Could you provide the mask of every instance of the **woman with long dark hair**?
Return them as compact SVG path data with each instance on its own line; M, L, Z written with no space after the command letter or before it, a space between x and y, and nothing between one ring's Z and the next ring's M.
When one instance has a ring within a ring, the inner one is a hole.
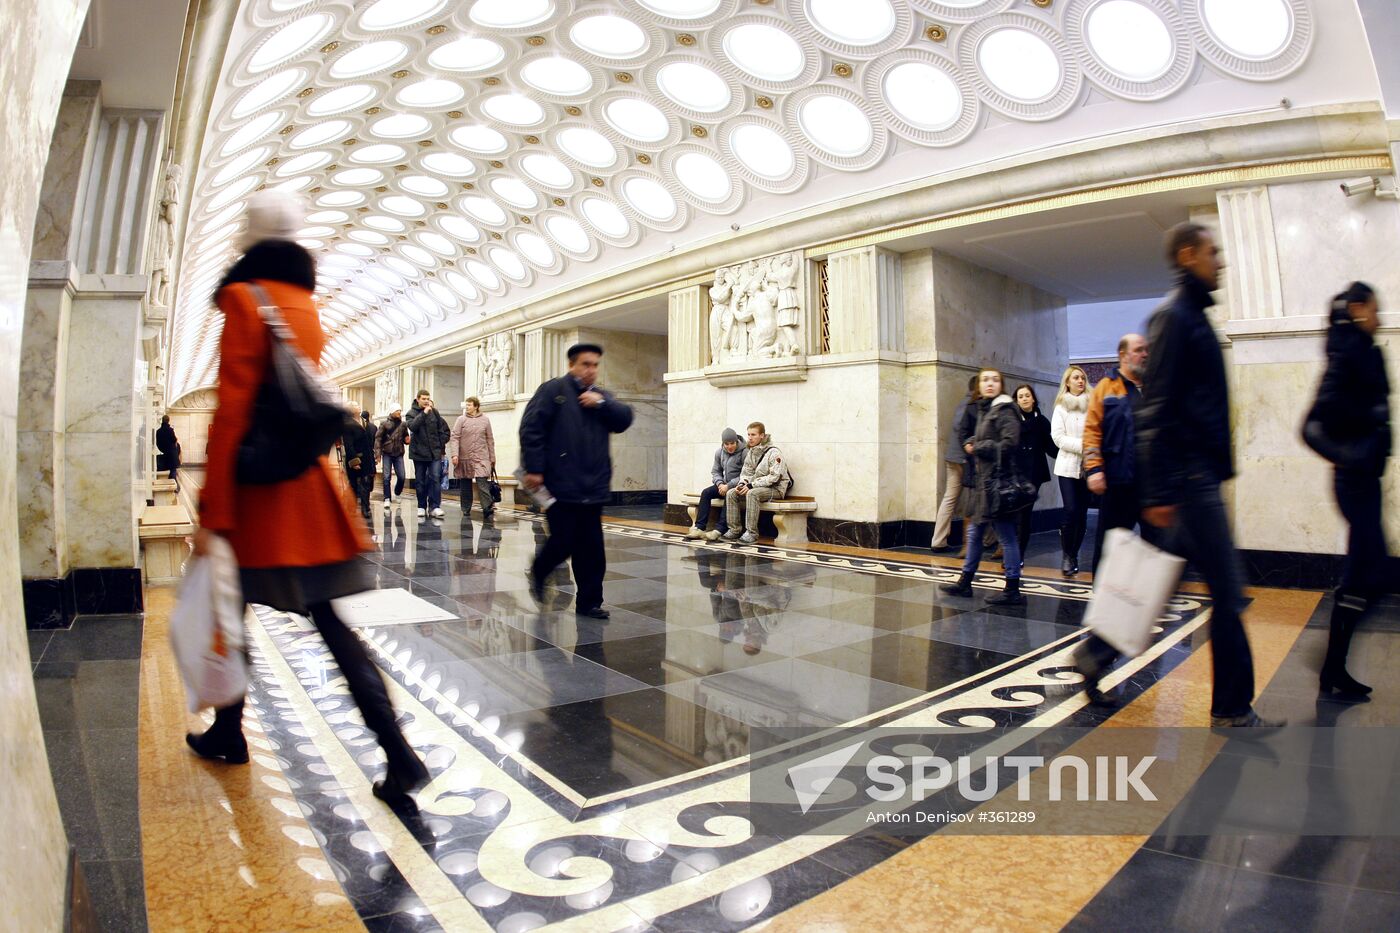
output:
M1049 481L1051 476L1047 458L1055 458L1059 452L1051 438L1051 424L1040 411L1034 387L1024 383L1017 386L1012 396L1020 422L1019 452L1023 471L1035 488L1036 496L1016 517L1020 558L1023 566L1031 532L1033 512L1040 488Z
M238 449L254 420L256 399L271 357L271 333L257 309L267 301L276 305L298 348L313 363L319 359L325 340L313 298L315 275L313 257L292 239L302 224L301 206L287 195L269 191L253 196L248 207L248 227L239 244L245 251L220 284L214 296L225 318L220 344L217 408L209 432L206 483L201 493L199 525L194 537L195 554L206 553L214 536L226 537L238 561L244 600L309 617L324 639L368 727L376 734L388 760L387 778L374 784L374 794L392 805L413 805L409 793L425 783L429 773L400 732L382 677L360 641L337 615L330 600L373 588L365 565L356 555L370 548L363 523L351 516L324 455L292 480L256 485L241 483L235 474ZM243 700L216 711L214 725L202 735L187 734L186 741L197 754L234 764L248 761L247 744L242 732Z
M1379 324L1379 306L1374 290L1364 282L1354 282L1332 300L1326 346L1327 366L1304 426L1304 439L1312 448L1334 464L1334 495L1349 529L1345 567L1331 615L1327 651L1320 674L1319 691L1352 703L1366 700L1372 688L1352 677L1345 666L1354 630L1377 599L1389 588L1386 576L1388 553L1383 529L1381 481L1391 449L1388 377L1383 353L1373 338Z

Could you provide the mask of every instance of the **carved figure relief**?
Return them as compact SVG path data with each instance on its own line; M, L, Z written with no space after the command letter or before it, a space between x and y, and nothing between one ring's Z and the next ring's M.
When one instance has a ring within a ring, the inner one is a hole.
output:
M798 284L803 266L800 254L793 252L746 262L736 266L719 268L716 272L715 283L709 290L712 305L710 315L710 358L713 363L731 363L796 356L801 353L802 298Z
M511 332L493 334L484 341L480 350L481 396L503 396L508 393L513 365L514 338Z
M171 163L167 166L164 176L159 207L153 239L153 249L150 287L148 297L150 304L157 307L168 307L170 303L170 286L171 264L176 247L175 228L183 171L180 165Z

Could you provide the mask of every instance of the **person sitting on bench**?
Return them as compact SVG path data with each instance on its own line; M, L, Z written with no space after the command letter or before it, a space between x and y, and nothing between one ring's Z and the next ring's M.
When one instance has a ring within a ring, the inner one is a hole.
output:
M694 523L686 535L686 539L698 539L702 537L710 541L716 541L727 532L726 511L722 506L715 530L706 533L705 527L708 523L712 500L718 498L722 500L736 483L742 469L744 457L738 434L730 428L725 428L722 434L722 443L715 453L711 471L712 483L701 492Z

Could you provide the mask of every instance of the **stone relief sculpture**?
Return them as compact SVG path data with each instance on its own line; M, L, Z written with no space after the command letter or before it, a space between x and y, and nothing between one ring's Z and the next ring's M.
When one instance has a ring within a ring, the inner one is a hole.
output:
M509 378L512 372L514 341L512 332L493 334L484 341L480 351L481 392L482 396L502 396L507 394L510 386Z
M167 166L164 176L158 215L153 240L153 250L150 288L148 298L151 305L158 307L168 307L170 303L170 285L171 265L176 247L175 236L175 225L183 174L182 166L172 163Z
M712 363L732 363L797 356L801 353L801 294L798 283L803 266L800 254L793 252L746 262L737 266L720 268L716 271L715 284L709 290L712 306L709 320Z

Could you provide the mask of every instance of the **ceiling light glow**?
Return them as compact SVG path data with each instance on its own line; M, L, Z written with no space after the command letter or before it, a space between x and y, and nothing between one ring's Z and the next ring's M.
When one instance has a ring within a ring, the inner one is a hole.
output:
M990 82L1002 93L1013 99L1025 102L1037 102L1052 96L1060 83L1062 70L1058 57L1043 39L1024 29L1010 27L993 30L983 38L977 49L977 58L979 66Z
M871 121L858 106L849 100L832 95L817 95L804 101L799 108L799 123L803 132L816 145L827 152L840 157L858 157L868 151L875 137Z
M1174 51L1171 36L1165 24L1155 12L1131 0L1108 0L1094 7L1088 15L1085 29L1087 41L1092 51L1109 69L1126 78L1141 81L1149 81L1159 77L1171 66Z
M883 78L883 91L892 109L903 119L913 126L930 131L940 131L954 125L962 114L963 102L957 85L944 70L922 62L905 62L890 69Z
M570 31L570 39L581 49L597 56L612 59L627 59L635 57L645 51L649 42L644 31L632 21L616 15L605 14L585 18L574 24Z

